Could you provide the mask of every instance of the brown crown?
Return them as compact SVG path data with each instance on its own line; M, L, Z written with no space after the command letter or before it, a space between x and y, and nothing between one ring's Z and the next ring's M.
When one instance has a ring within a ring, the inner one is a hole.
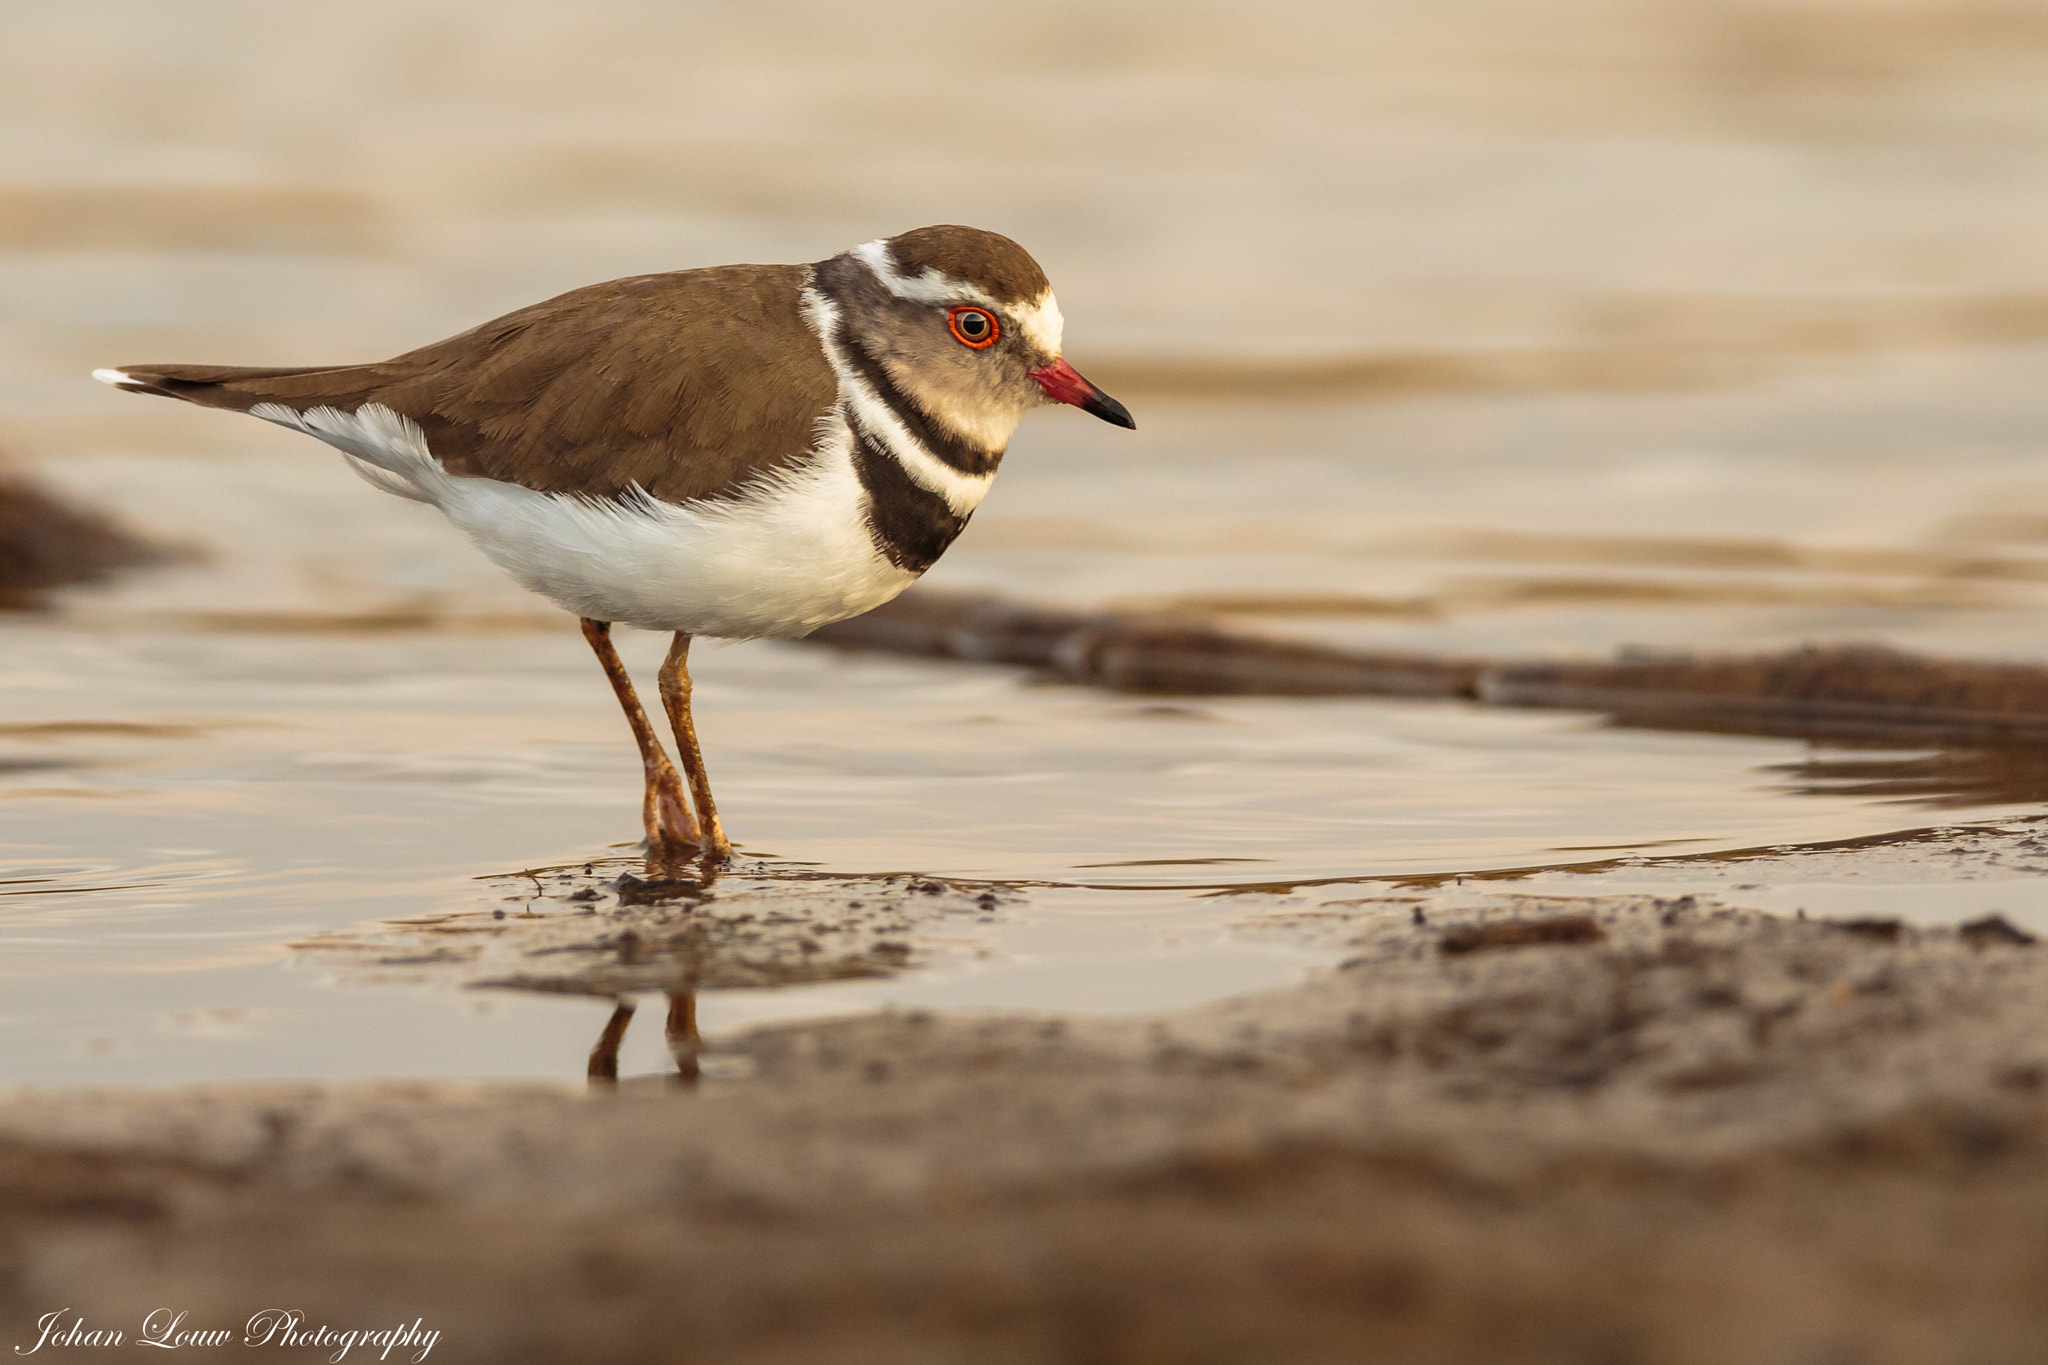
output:
M914 277L932 268L955 280L974 285L1003 303L1026 303L1040 298L1050 287L1049 281L1035 260L1017 243L997 233L956 225L935 225L903 233L888 240L889 253L901 274Z

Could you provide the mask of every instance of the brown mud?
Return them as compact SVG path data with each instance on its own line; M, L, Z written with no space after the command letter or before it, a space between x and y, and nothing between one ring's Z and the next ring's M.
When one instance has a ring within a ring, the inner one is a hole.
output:
M1698 898L1502 896L1455 888L1319 906L1316 924L1352 945L1344 966L1299 987L1153 1019L948 1018L908 1012L755 1031L704 1051L704 1079L686 1089L632 1080L587 1098L565 1088L399 1084L22 1093L0 1107L0 1321L17 1341L56 1306L129 1330L152 1308L174 1302L201 1325L238 1325L261 1306L287 1302L336 1327L424 1317L447 1359L825 1361L1911 1362L2029 1360L2047 1328L2048 957L2018 933L1776 918Z
M1609 712L1637 725L1786 734L1807 732L2040 738L2048 734L2048 665L1933 658L1875 645L1810 646L1771 654L1632 653L1611 661L1498 660L1364 651L1230 630L1196 617L1078 611L971 593L912 590L873 612L820 629L808 638L834 647L1043 668L1064 680L1122 692L1166 695L1369 696L1426 697Z
M324 934L293 943L292 948L358 980L409 984L427 982L610 998L636 993L759 988L885 976L975 949L975 926L990 923L1018 898L999 886L915 875L856 876L743 863L700 878L648 880L614 866L587 864L491 877L511 903L386 921L352 932Z

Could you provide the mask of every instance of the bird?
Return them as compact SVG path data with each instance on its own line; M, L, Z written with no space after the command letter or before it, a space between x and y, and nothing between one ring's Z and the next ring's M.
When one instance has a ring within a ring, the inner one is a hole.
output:
M890 601L924 573L959 535L987 491L1020 418L1033 407L1066 404L1128 429L1133 416L1063 359L1063 319L1045 272L1020 244L995 232L947 223L876 239L812 264L712 266L633 276L577 288L384 362L338 366L127 365L92 372L114 387L247 414L319 438L378 490L435 507L514 580L575 615L623 710L643 763L642 820L650 869L730 859L694 727L687 651L693 638L794 638ZM673 634L657 681L678 754L670 761L610 638L614 623Z

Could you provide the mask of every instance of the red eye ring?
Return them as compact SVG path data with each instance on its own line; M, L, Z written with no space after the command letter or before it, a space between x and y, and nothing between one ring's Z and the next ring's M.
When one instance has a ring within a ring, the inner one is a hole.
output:
M948 310L948 327L955 339L965 346L977 350L989 348L999 339L1001 330L998 318L987 309L975 306L956 306ZM963 329L963 319L967 325Z

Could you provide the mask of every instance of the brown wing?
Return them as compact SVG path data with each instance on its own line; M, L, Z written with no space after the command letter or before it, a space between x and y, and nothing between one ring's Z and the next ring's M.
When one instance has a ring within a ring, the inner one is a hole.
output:
M305 409L379 402L416 421L448 472L512 482L540 491L613 496L636 484L667 502L722 495L761 471L792 461L812 446L815 423L836 401L836 381L798 307L808 267L747 265L634 277L578 289L382 363L336 368L247 368L189 365L125 365L126 388L239 411L264 402Z

